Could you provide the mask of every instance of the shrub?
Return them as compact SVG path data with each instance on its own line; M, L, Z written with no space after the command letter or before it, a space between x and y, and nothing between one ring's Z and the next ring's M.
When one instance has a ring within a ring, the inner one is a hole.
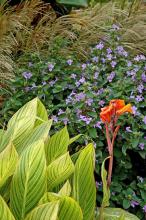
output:
M9 121L7 130L1 130L0 133L0 213L0 220L53 220L64 220L73 219L83 220L95 219L96 187L94 177L94 158L95 154L93 144L89 144L76 154L70 156L68 149L68 146L76 140L79 136L70 139L66 126L62 130L49 137L48 134L53 120L48 120L47 113L45 108L38 98L36 98L29 102L16 112ZM122 219L129 219L138 220L138 218L120 209L112 209L111 213L109 208L107 209L103 209L108 206L109 195L107 198L106 177L106 173L103 162L102 169L102 176L104 188L104 197L102 205L102 215L104 214L107 220L114 214L116 220L120 219L122 214ZM100 214L99 220L104 219Z
M41 58L34 54L21 57L17 74L16 80L12 83L12 96L8 98L3 107L2 113L7 122L8 115L17 110L23 104L37 95L46 104L49 117L54 119L54 130L59 129L67 123L69 131L73 136L79 133L84 134L84 138L80 138L79 144L93 140L96 150L96 170L98 183L101 177L98 174L100 169L101 163L107 154L106 142L103 133L103 125L99 118L99 112L101 107L112 99L119 98L123 99L133 105L134 116L126 115L121 117L121 122L122 126L120 134L118 136L114 151L115 158L114 163L114 174L113 181L111 188L113 194L112 198L112 206L119 205L135 213L142 218L143 214L142 210L146 203L146 199L145 195L146 191L145 184L145 173L144 169L145 165L146 150L145 146L146 142L145 131L146 127L145 104L145 91L144 84L146 80L146 70L145 61L146 59L144 55L139 55L132 57L120 44L120 39L117 34L119 27L115 25L109 30L109 36L90 48L90 59L83 63L79 62L76 56L70 57L57 56L57 45L54 53L49 57ZM59 47L63 47L65 41L58 40ZM100 192L97 201L101 200ZM102 190L100 186L98 191Z

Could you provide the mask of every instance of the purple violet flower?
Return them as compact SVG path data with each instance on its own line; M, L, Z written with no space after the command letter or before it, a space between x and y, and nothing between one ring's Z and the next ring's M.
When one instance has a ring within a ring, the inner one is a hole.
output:
M23 72L22 75L26 80L31 78L32 77L32 73L30 72Z
M145 125L146 123L146 116L144 116L143 121Z
M81 120L85 122L87 125L91 123L90 122L93 120L91 119L93 118L89 117L83 115L81 115L79 116Z
M105 102L104 100L100 100L98 104L102 107L104 106Z
M54 68L54 65L50 63L48 66L49 73L50 71L51 73Z
M114 68L116 66L117 62L116 61L112 61L111 64L112 68Z
M96 63L98 62L99 58L95 56L95 57L92 58L92 61Z
M58 117L54 115L52 115L52 118L55 123L59 122L58 121Z
M146 144L143 143L141 143L137 146L142 150L144 150L144 145Z
M94 77L92 78L97 79L99 75L99 72L95 72L94 75Z
M67 62L68 65L71 66L73 62L73 60L72 59L68 59Z
M136 208L134 207L139 205L139 202L132 200L131 203L131 207Z
M84 102L89 106L91 106L93 102L93 99L91 98L88 99Z
M84 63L83 65L82 63L82 70L85 70L87 66L88 65Z
M76 81L75 84L78 88L80 86L80 82L78 81Z
M96 45L96 49L101 50L104 48L104 44L102 42L98 42L100 43Z
M137 95L135 99L137 101L135 102L139 102L143 101L144 97L141 95Z
M76 79L76 74L71 74L71 78L74 79Z
M146 82L146 74L144 73L142 73L141 78L143 82Z
M144 205L143 210L146 214L146 205Z
M127 128L126 126L126 132L127 132L131 133L132 131L129 125Z
M103 122L99 121L95 123L97 124L94 125L94 128L97 128L102 129L101 125L102 123Z
M80 101L85 99L86 95L82 92L80 93L75 95L76 101Z
M115 72L111 72L111 73L107 78L108 81L111 82L112 82L115 76Z
M66 113L61 109L59 109L58 114L59 115Z
M78 81L82 84L85 83L85 78L83 77Z
M106 48L107 54L111 54L112 52L111 48L107 48L107 50Z

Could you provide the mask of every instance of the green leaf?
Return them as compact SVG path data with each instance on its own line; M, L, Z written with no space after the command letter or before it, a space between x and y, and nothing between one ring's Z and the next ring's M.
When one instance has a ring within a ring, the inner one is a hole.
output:
M67 152L67 150L69 143L69 135L67 129L67 127L64 127L63 129L55 134L49 139L47 144L46 145L46 155L48 164L49 164L54 160L60 156Z
M18 159L18 155L13 145L11 144L9 144L0 154L0 188L4 185L8 178L14 173Z
M69 140L69 146L71 144L80 138L82 134L78 134L80 135L77 135Z
M125 214L121 214L121 215L118 220L125 220Z
M47 168L47 177L48 185L48 189L51 189L57 186L64 181L69 178L69 177L74 171L74 165L70 157L68 151L67 153L63 155L51 163Z
M65 184L63 186L58 193L59 195L70 196L71 192L71 186L68 180L67 180Z
M104 220L119 220L119 218L123 218L121 217L125 216L124 220L140 220L138 217L132 214L131 214L128 212L122 209L118 208L104 208L103 216ZM99 219L98 217L97 220Z
M94 173L94 153L95 155L93 144L89 144L81 151L76 162L75 167L75 171L73 177L72 186L73 184L73 197L79 204L80 205L83 212L83 216L85 220L93 219L95 210L96 193L96 189L94 177L93 171Z
M57 218L59 206L59 202L49 202L51 203L44 204L39 206L31 211L25 219L26 220L58 220L58 216Z
M12 179L11 189L10 194L10 205L12 212L13 212L16 219L17 220L23 219L27 213L33 209L40 199L46 190L46 162L45 158L44 145L42 141L37 141L39 142L35 142L24 151L22 155L19 163Z
M17 150L20 153L28 147L33 143L36 141L36 142L40 140L46 141L45 140L47 139L48 135L50 129L52 124L52 120L48 120L50 121L45 122L38 126L29 134L25 140Z
M89 132L89 136L92 138L97 138L97 135L96 128L91 128L87 131Z
M107 157L103 162L102 164L101 173L102 180L103 186L103 194L102 207L106 207L110 205L109 203L110 195L110 191L108 186L107 185L107 178L106 180L107 176L107 171L105 169L105 161L111 157Z
M12 214L7 205L1 196L0 197L0 220L15 220L14 216Z
M39 203L40 205L44 203L50 202L59 201L59 210L58 214L59 220L82 220L83 218L83 216L82 211L80 207L76 201L70 197L66 196L62 196L58 194L54 193L46 192L42 198Z
M123 207L124 209L128 209L130 206L131 205L129 200L123 199Z
M88 5L88 0L57 0L58 3L68 5L74 6L87 7Z

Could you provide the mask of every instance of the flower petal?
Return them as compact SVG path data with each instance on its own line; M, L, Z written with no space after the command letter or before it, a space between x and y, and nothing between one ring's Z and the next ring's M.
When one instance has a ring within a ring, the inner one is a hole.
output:
M114 106L116 111L117 111L124 107L125 105L125 101L120 99L114 99L116 100L112 100L109 102L111 103L109 104Z
M117 115L119 116L126 112L133 113L132 107L131 104L128 104L121 109L117 111L116 112Z
M112 106L108 106L106 107L101 109L100 117L103 122L107 122L110 123L113 111L113 107Z

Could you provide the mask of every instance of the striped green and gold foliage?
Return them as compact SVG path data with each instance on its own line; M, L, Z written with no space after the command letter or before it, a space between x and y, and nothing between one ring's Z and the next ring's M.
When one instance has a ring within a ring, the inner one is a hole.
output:
M0 220L81 220L85 219L94 220L96 193L95 183L93 174L94 168L94 148L92 144L90 144L78 153L78 157L74 163L72 160L67 147L81 136L79 135L70 139L67 128L65 127L54 135L50 137L49 132L52 122L48 117L47 112L44 106L38 98L34 98L15 113L8 123L7 130L0 130Z
M47 111L44 106L38 98L36 98L26 104L13 115L9 122L6 130L0 130L0 220L96 220L94 219L103 220L138 220L138 218L120 209L112 209L108 208L109 204L110 194L109 189L107 189L106 178L107 173L104 167L105 160L102 166L102 176L104 192L104 196L102 206L99 210L99 214L95 212L96 200L96 189L94 177L95 154L93 144L89 144L71 156L68 150L68 146L79 138L80 134L75 137L70 138L66 127L52 136L49 136L49 131L51 127L52 121L48 119Z

